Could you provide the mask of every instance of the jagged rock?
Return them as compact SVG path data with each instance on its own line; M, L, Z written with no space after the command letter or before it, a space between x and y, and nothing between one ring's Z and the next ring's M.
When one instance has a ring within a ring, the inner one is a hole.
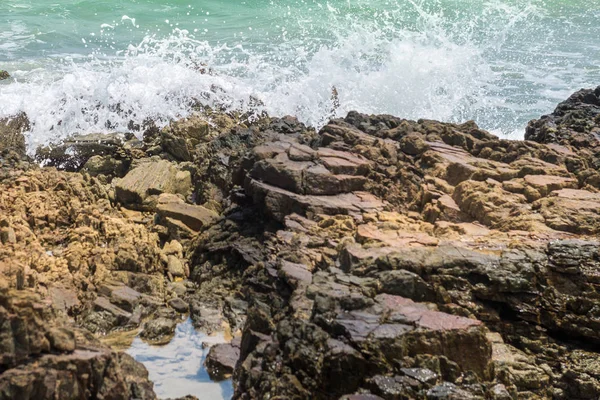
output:
M171 154L176 160L183 161L192 161L195 148L200 142L210 139L209 135L210 131L208 122L199 115L192 115L192 116L181 120L175 121L161 131L161 137L162 147L165 152Z
M206 359L205 364L210 376L212 380L220 381L230 376L233 372L240 355L240 340L235 340L230 343L217 344L211 347Z
M128 158L123 149L124 141L123 135L116 133L110 134L93 134L79 135L64 140L59 144L42 147L37 149L35 158L47 165L52 166L69 171L78 171L86 165L94 173L99 173L111 164L121 168L116 170L108 171L109 174L117 175L125 170L130 163L119 159Z
M187 302L194 325L206 332L242 333L238 360L231 345L215 347L210 359L233 375L236 399L275 398L334 400L342 398L489 399L523 398L592 399L600 397L600 367L597 362L599 256L598 231L600 147L596 146L598 93L587 90L574 96L552 116L531 124L535 141L504 141L478 128L475 123L449 124L427 120L411 121L389 116L352 113L330 122L318 133L292 118L268 118L233 126L228 116L207 131L190 132L193 122L173 123L161 133L155 128L145 136L144 148L168 159L192 159L196 162L177 164L157 158L134 160L128 176L114 184L116 196L98 179L85 175L26 168L0 157L0 272L4 286L35 289L98 335L119 326L135 326L148 316L143 336L162 343L168 340ZM77 351L77 338L60 329L50 329L39 342L64 352ZM119 209L115 197L122 205L158 214ZM185 189L172 187L185 174Z
M598 132L598 115L600 115L600 87L595 89L584 89L577 92L572 95L565 101L558 105L553 114L544 116L540 119L531 121L528 126L525 135L525 140L532 140L541 143L554 143L572 145L579 148L596 148L600 143L594 132Z
M140 337L144 339L159 344L168 343L171 339L175 331L177 321L172 318L166 317L159 317L145 323L143 328L140 333Z
M114 352L102 345L83 331L73 327L53 314L52 309L37 296L28 291L8 291L2 288L0 295L2 328L0 336L0 366L3 372L0 376L0 399L32 399L106 397L117 399L127 399L137 396L147 399L156 399L152 384L148 379L148 373L144 367L125 354Z
M24 156L26 152L25 136L22 134L26 131L30 129L29 120L25 114L20 114L8 118L0 119L0 153L3 153L9 150L16 152L20 156Z

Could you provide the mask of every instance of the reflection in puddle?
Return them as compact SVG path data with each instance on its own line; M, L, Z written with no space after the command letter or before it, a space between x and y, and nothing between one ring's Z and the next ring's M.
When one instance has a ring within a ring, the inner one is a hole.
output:
M201 400L230 400L233 394L231 379L219 383L211 381L204 365L205 358L208 353L208 347L203 349L202 343L208 343L212 344L225 342L222 334L217 336L208 336L196 331L193 326L190 318L188 318L177 326L174 337L169 344L162 346L153 346L144 342L137 336L126 352L145 365L149 372L149 377L154 383L155 392L159 398L182 397L189 394L197 397Z

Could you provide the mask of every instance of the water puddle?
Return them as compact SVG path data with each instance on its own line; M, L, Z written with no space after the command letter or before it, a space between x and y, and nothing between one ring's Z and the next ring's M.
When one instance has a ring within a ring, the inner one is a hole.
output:
M139 362L143 363L148 370L150 380L154 382L154 388L158 398L171 398L182 397L186 395L194 395L200 400L230 400L233 395L233 388L231 380L227 380L220 382L215 382L211 380L204 366L204 362L209 349L208 344L222 343L226 341L223 334L209 336L195 330L189 317L177 326L174 336L170 343L162 346L150 345L142 341L139 337L135 337L131 345L126 351Z

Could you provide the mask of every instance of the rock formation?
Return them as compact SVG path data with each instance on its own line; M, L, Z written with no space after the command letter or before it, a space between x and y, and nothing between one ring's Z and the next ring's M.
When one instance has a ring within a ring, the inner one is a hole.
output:
M153 398L141 366L103 347L95 357L117 357L109 377L93 376L106 384L90 387L88 372L64 378L55 361L28 363L26 357L71 357L94 340L91 335L136 327L147 340L162 343L170 339L178 314L189 312L196 327L206 332L225 330L237 339L211 348L206 364L216 380L233 374L236 399L598 399L600 395L600 369L598 358L600 303L597 285L600 274L600 89L578 91L551 114L529 124L525 141L501 140L471 123L453 124L352 112L316 131L289 117L244 122L243 116L217 114L195 115L159 130L149 125L142 140L131 137L93 141L100 146L90 153L91 141L71 138L62 148L37 154L53 167L39 168L25 156L19 137L21 125L0 132L0 275L5 283L1 303L7 315L16 315L16 307L35 307L41 301L52 306L35 321L52 321L61 334L39 332L23 353L3 344L1 384L16 379L7 372L23 367L52 371L60 382L76 382L84 397L127 384L141 398ZM48 384L31 375L32 382L0 392L48 399ZM73 360L84 371L89 361Z

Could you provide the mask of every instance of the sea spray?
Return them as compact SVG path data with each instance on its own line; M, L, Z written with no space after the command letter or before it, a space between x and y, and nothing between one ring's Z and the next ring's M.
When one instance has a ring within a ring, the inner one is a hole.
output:
M354 110L369 113L386 113L412 119L427 118L458 122L470 119L499 134L520 136L527 121L551 110L552 105L574 89L599 81L598 53L582 54L598 29L588 24L596 11L586 11L582 2L572 2L570 8L558 9L558 1L496 0L485 2L407 0L375 2L257 2L228 15L214 3L212 12L179 3L157 7L154 23L135 12L138 5L98 24L66 52L47 50L49 57L8 63L15 66L14 81L0 85L0 117L26 111L33 125L27 139L31 149L74 133L126 131L150 118L160 125L189 114L197 102L227 110L239 110L276 115L290 114L318 128L330 118ZM332 112L332 88L338 92L339 106ZM556 24L553 20L560 11L564 23ZM580 39L579 47L572 45L571 38ZM30 41L18 42L27 48Z

